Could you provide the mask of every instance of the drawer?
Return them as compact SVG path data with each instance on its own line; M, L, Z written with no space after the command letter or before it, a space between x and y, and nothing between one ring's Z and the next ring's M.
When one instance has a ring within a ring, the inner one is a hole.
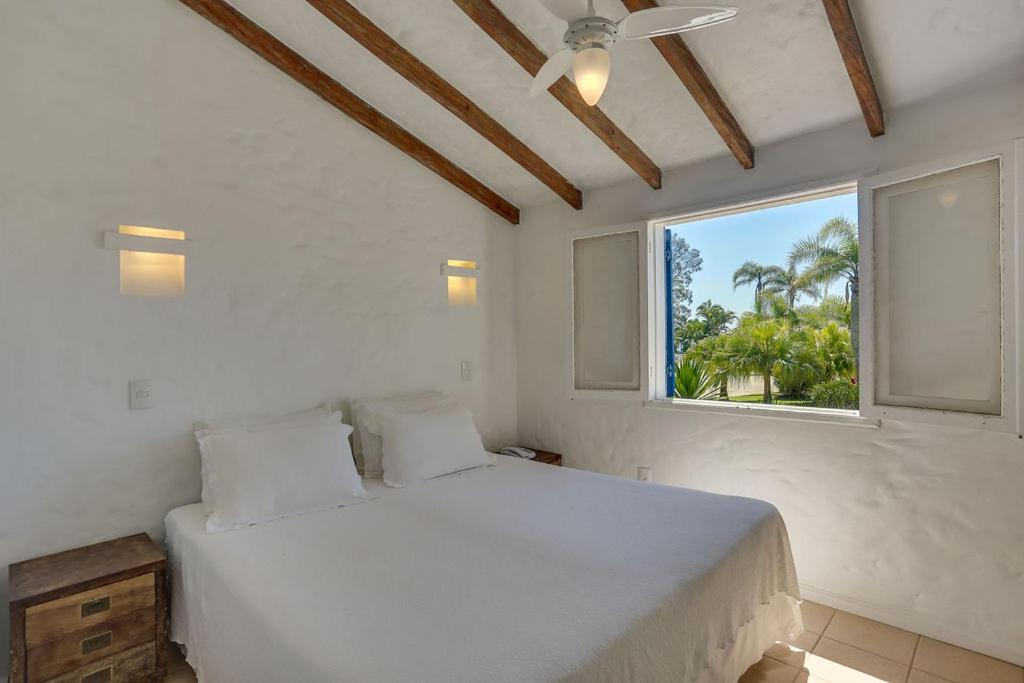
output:
M26 647L30 649L67 635L129 614L155 604L155 574L146 574L30 607L25 611L25 631Z
M69 635L28 650L26 683L41 683L63 674L102 660L134 646L155 641L156 633L156 609L148 608Z
M134 647L83 667L48 680L46 683L135 683L155 674L157 656L155 642Z

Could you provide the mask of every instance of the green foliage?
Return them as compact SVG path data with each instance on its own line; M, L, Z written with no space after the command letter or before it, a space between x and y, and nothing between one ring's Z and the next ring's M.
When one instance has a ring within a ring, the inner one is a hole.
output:
M702 365L694 361L689 361L684 359L675 365L675 393L676 397L687 399L703 400L713 398L718 391L718 384L714 377L708 374Z
M808 281L825 287L837 280L845 280L845 301L850 304L850 328L852 332L852 345L855 361L859 354L859 316L858 309L859 287L859 242L857 225L845 217L835 217L826 222L815 236L804 238L794 244L789 255L790 265L808 264L804 274Z
M675 343L677 353L684 353L695 344L709 336L707 325L703 321L696 319L686 321L681 327L677 327L675 331Z
M674 335L678 356L682 359L676 370L677 396L710 398L716 388L720 399L728 399L728 383L731 378L746 379L755 374L763 378L763 403L774 403L773 382L788 402L806 401L809 394L820 393L825 405L816 397L811 400L814 405L848 407L857 407L856 387L849 382L857 373L857 312L859 248L856 224L842 216L828 220L816 233L793 244L786 269L747 260L733 273L733 287L754 286L754 310L737 318L735 314L709 300L697 306L695 318L679 321L674 300ZM702 264L699 254L684 242L677 248L673 236L673 249L694 252L697 270L691 270L685 281L687 289ZM844 281L845 296L827 295L829 286L836 281ZM796 305L803 296L815 300L814 304ZM680 299L688 305L693 298Z
M830 295L825 297L813 305L798 306L795 311L801 323L817 329L821 329L830 323L835 323L843 327L850 327L851 308L850 303L844 300L842 296Z
M673 328L678 336L679 330L691 316L690 306L693 300L692 287L693 275L703 269L703 261L699 251L688 244L687 240L676 232L672 232L670 246L672 253L672 271L671 275L672 289L672 312Z
M815 332L816 355L820 361L822 369L822 376L824 380L852 378L856 371L856 363L849 329L838 325L834 322L830 322L823 328Z
M727 353L728 335L723 333L722 335L704 338L691 346L684 355L683 360L697 364L714 377L719 389L719 398L728 399L728 381L733 372L730 360Z
M733 284L734 290L741 286L747 286L753 284L755 288L755 307L759 306L759 302L767 282L785 276L785 271L777 266L766 266L753 261L746 261L733 273Z
M793 348L789 361L778 368L775 374L775 380L781 395L793 398L804 397L813 386L821 382L824 377L823 363L817 352L816 338L814 330L810 328L796 328L789 331L793 344Z
M709 336L717 335L722 333L728 329L729 325L736 321L736 315L719 304L715 304L709 299L698 306L696 313L698 319L704 322Z
M818 384L811 391L811 402L814 406L826 408L856 410L859 406L859 387L848 380L840 379Z
M795 340L789 333L787 326L777 321L761 319L757 316L746 316L740 322L736 330L729 334L725 353L729 361L732 372L753 375L761 375L764 380L764 401L767 405L773 402L771 383L772 375L792 362Z
M829 220L821 227L816 235L799 240L793 246L789 255L790 266L794 267L801 264L809 264L803 276L809 283L826 285L840 278L845 279L855 287L858 273L859 247L857 227L853 222L844 217L837 217Z
M829 323L819 331L807 326L790 331L794 341L793 351L789 363L779 368L775 376L780 394L791 397L799 397L806 396L813 386L836 379L851 379L855 372L855 363L848 329L839 327L836 323Z
M793 309L798 298L803 294L817 300L820 296L820 292L816 282L806 274L798 273L794 264L790 263L788 270L777 268L768 274L764 283L764 291L782 296L788 308Z
M785 297L780 294L766 290L759 295L755 301L755 315L764 318L782 321L786 321L793 325L799 324L798 314L787 303Z
M675 340L677 351L682 354L695 344L703 339L719 335L726 331L731 323L736 320L735 314L708 299L696 308L696 317L675 329Z

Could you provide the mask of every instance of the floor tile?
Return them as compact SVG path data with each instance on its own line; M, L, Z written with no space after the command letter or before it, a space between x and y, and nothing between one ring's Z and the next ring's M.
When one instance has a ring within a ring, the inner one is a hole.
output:
M847 680L854 681L862 680L854 674L858 672L888 683L905 683L910 667L877 655L822 636L812 654L829 661L829 666L819 662L817 658L809 658L805 668L810 672L834 683L841 683L835 679L836 665L850 671L844 672L843 683Z
M797 677L794 683L831 683L831 682L817 676L810 674L806 671L802 671Z
M781 662L797 668L801 668L806 657L806 653L812 651L820 636L809 631L804 631L800 636L789 641L778 642L766 651L766 655Z
M928 673L920 671L921 670L912 669L907 683L949 683L946 680Z
M1024 672L1020 667L926 637L922 637L912 667L956 683L1024 683Z
M823 634L823 636L907 665L911 664L918 638L916 634L842 611L837 611Z
M805 629L817 634L822 634L836 610L832 608L805 599L801 604L801 610L803 617Z
M187 667L184 669L168 675L164 680L164 683L197 683L197 678L191 669Z
M174 673L182 669L187 667L185 659L179 646L175 643L169 642L167 646L168 661L167 668L168 673Z
M754 665L739 679L738 683L792 683L799 673L797 668L791 667L769 657L764 657L761 661Z

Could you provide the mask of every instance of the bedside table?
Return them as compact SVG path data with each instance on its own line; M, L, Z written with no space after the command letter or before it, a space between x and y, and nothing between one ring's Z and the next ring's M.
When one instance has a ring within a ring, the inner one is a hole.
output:
M534 449L532 449L536 454L534 461L557 466L561 466L562 462L562 455L558 453Z
M10 565L9 572L11 661L9 683L110 683L159 682L166 674L167 607L165 583L166 555L145 533L114 540Z

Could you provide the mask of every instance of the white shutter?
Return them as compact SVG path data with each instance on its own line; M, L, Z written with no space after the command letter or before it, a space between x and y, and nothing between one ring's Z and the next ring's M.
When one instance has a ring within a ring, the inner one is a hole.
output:
M1018 182L1013 145L1001 149L865 179L858 184L861 222L860 280L861 308L861 413L867 416L969 425L1018 432L1017 393L1017 286L1016 248L1019 226L1015 205Z
M573 390L596 390L639 391L641 387L641 362L640 233L636 230L572 239L573 359Z

